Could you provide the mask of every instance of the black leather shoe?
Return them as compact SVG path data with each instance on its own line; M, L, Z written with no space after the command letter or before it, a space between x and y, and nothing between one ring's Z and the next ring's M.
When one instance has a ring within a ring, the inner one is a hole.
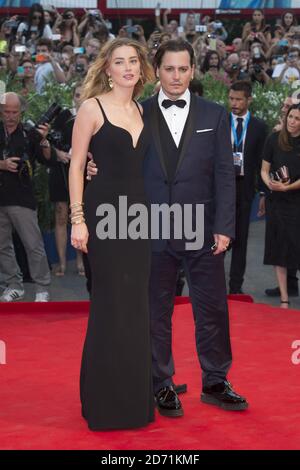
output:
M173 384L174 391L178 394L186 393L187 391L187 384L179 384L177 385Z
M240 288L235 288L237 289L231 288L229 292L229 294L244 294L243 290Z
M183 409L180 401L177 395L172 386L170 386L161 389L155 396L155 400L157 408L159 412L162 416L171 417L178 417L183 416Z
M244 410L248 408L248 404L245 398L237 394L233 389L230 383L226 380L222 382L209 387L204 387L201 396L201 401L207 404L218 406L225 410L233 411L237 411Z
M265 290L265 294L270 297L280 297L280 292L279 287L278 287L271 289L267 289ZM299 291L298 287L289 287L288 285L288 295L291 297L295 297L299 296Z

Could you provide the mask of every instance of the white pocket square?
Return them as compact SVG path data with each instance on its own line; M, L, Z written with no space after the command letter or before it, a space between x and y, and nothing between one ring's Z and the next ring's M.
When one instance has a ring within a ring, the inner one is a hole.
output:
M203 133L212 131L215 129L200 129L195 131L198 133Z

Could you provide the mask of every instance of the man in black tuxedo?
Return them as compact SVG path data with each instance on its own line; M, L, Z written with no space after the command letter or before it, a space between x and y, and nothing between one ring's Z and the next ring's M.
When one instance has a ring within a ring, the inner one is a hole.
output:
M251 208L255 192L256 186L262 190L262 184L260 178L260 173L262 157L265 140L268 134L268 129L266 124L262 121L252 116L249 109L252 99L252 87L250 82L246 81L237 81L231 87L229 93L229 102L231 110L229 118L231 129L231 136L235 170L236 178L236 228L235 239L232 245L232 256L231 261L229 286L231 294L239 294L243 293L242 288L246 266L246 257Z
M188 282L193 309L195 323L197 352L202 370L202 402L218 406L227 410L245 410L248 406L247 401L235 392L226 377L232 362L224 268L224 254L235 231L235 180L227 113L222 107L190 93L188 88L194 73L194 50L188 42L181 40L170 40L160 46L155 57L155 69L161 84L161 92L143 103L145 124L151 131L151 142L145 159L144 174L146 191L150 204L191 204L194 210L197 204L204 204L204 246L200 249L186 250L186 239L164 239L160 234L159 239L152 240L152 261L150 285L150 306L154 389L157 407L160 414L170 417L183 416L183 408L173 385L174 365L172 351L172 316L176 291L176 283L179 267L183 264ZM95 174L90 163L88 175Z

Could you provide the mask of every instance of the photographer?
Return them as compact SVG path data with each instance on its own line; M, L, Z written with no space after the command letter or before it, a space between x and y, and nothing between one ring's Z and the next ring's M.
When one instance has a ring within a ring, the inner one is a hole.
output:
M61 15L59 15L57 19L53 28L53 34L61 34L61 43L64 45L70 45L77 48L80 44L80 38L78 30L78 23L72 10L67 10Z
M48 133L48 124L41 125L33 132L26 131L21 121L21 114L23 110L22 100L17 94L10 92L4 94L0 109L2 120L0 124L0 270L4 275L7 286L0 300L8 302L22 299L24 295L23 281L12 245L12 229L16 230L23 243L27 256L31 277L36 285L36 294L35 301L49 301L48 287L50 283L50 272L42 238L38 223L35 198L33 188L32 177L36 160L45 164L54 162L56 159L46 138Z
M268 68L267 63L264 57L262 55L261 57L257 59L253 59L250 61L249 70L252 82L257 82L263 85L267 84L271 81L271 77L268 73Z
M64 73L58 62L56 62L52 54L52 41L48 39L41 38L37 44L37 54L36 58L37 66L35 74L35 84L37 92L41 94L45 85L47 81L51 76L53 74L56 80L60 83L66 83L66 78Z
M228 34L223 24L219 21L213 21L207 25L207 30L208 34L213 35L214 38L224 41L228 38Z
M235 83L236 81L248 79L249 77L247 73L241 71L239 54L238 56L238 54L236 53L230 54L224 63L225 65L224 67L227 74L229 78L231 83Z
M56 246L59 262L54 272L55 276L64 276L66 270L67 258L66 253L67 249L69 204L68 175L69 169L72 133L75 118L79 108L82 89L82 84L80 81L75 87L73 93L73 103L74 107L70 110L66 109L61 112L53 122L50 134L49 139L57 154L58 163L50 167L49 176L49 191L50 201L54 204L55 210L55 234ZM84 276L84 270L82 258L82 252L76 249L76 262L78 275Z
M45 38L52 39L52 32L50 26L47 24L45 24L43 7L40 4L36 3L31 6L31 7L26 21L19 24L17 31L17 41L20 41L28 46L34 45L36 41L40 38ZM22 38L24 38L24 42L22 42Z
M71 80L76 79L77 81L83 78L84 78L87 73L89 66L89 60L87 55L83 54L79 54L72 58L73 62L70 66L70 67L67 73L67 79L68 83Z
M283 84L288 83L292 83L300 78L300 67L299 58L300 60L299 53L300 53L299 49L295 47L290 49L287 57L285 63L281 64L278 64L275 68L273 72L272 78L279 82Z

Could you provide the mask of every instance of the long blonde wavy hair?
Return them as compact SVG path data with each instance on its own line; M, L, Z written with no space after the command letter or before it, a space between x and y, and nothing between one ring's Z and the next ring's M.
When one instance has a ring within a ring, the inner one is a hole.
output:
M136 98L141 94L145 83L154 81L155 77L152 65L147 61L147 49L135 40L128 38L117 38L106 43L100 51L94 63L90 67L83 83L83 90L81 98L81 102L89 98L109 92L111 89L108 82L108 77L106 71L110 64L113 51L119 47L126 46L133 47L136 51L140 62L141 74L141 78L134 87L133 97Z

